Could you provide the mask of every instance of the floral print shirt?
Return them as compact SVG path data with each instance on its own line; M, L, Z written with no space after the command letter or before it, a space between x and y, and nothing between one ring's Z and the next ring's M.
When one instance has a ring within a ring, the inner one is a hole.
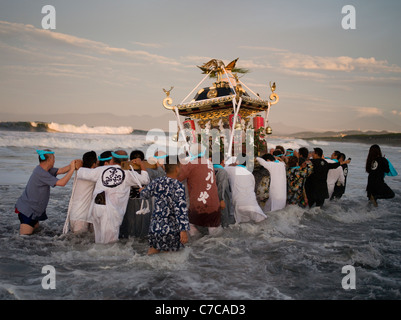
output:
M151 197L155 197L154 209L152 214L149 232L151 234L165 234L178 233L185 230L189 230L188 212L187 207L185 193L185 189L182 183L178 180L163 176L151 181L140 193L141 198L149 199Z
M304 191L304 187L306 179L313 171L313 165L309 164L303 168L297 167L287 168L287 204L297 204L302 207L306 207L308 203L307 198Z

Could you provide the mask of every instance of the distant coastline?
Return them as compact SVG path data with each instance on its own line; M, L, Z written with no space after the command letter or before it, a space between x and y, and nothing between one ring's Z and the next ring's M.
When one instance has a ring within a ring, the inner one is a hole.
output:
M37 121L9 121L5 122L0 122L0 131L10 131L33 132L46 132L55 133L60 132L66 133L89 134L146 134L146 131L142 130L135 130L131 127L127 126L114 127L110 126L95 126L93 127L85 125L64 124L43 122Z
M316 140L316 139L328 141L361 143L368 144L372 145L373 144L385 145L401 147L401 133L393 133L384 131L379 133L377 132L363 132L355 134L337 134L330 135L322 133L320 134L315 134L311 133L307 136L305 136L295 134L298 139L302 136L302 139L309 140Z
M342 142L348 142L370 144L378 144L401 147L401 132L375 131L368 131L350 130L348 131L337 132L333 131L319 132L308 131L289 134L284 136L310 141L313 140L320 140ZM129 134L146 135L148 130L134 129L131 127L109 127L103 126L91 127L84 125L79 126L70 124L63 124L42 122L16 121L0 122L0 131L14 131L37 132L62 132L77 133L118 134ZM283 135L278 135L278 137L283 137Z

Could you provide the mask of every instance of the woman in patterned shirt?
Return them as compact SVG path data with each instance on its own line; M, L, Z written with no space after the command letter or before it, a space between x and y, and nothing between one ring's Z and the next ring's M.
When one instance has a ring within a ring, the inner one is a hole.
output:
M288 160L287 169L287 204L296 204L304 208L308 205L308 200L306 196L304 188L306 179L313 171L313 167L312 164L305 162L300 166L298 164L298 157L294 156L290 156Z

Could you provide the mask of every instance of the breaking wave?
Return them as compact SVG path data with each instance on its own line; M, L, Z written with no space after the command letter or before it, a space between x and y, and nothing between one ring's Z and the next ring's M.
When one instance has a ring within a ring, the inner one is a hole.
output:
M126 126L115 127L105 126L96 126L92 127L85 124L81 125L67 124L62 124L53 122L49 123L45 122L0 122L0 130L15 131L42 132L54 132L67 133L90 134L112 134L116 135L127 134L131 134L135 131L132 127Z

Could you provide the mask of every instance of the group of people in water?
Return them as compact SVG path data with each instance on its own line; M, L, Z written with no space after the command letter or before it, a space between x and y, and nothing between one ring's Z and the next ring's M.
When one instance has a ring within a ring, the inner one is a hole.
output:
M146 234L149 244L148 254L179 250L190 238L202 233L217 234L224 228L234 223L253 222L258 223L266 219L269 212L283 209L288 205L297 205L301 207L322 207L326 199L339 199L344 194L347 180L349 159L339 151L334 151L329 158L325 157L321 148L314 148L311 152L305 147L294 150L277 146L262 156L254 158L253 171L249 171L249 160L244 153L239 157L224 158L224 153L207 155L206 147L193 143L186 156L169 155L161 151L156 152L152 158L145 161L143 151L133 150L129 156L125 150L105 151L98 156L94 151L86 152L81 159L74 160L64 168L54 168L55 156L52 150L38 150L39 164L34 170L23 193L16 202L15 209L20 221L20 234L31 234L39 227L39 222L47 219L46 210L50 195L50 187L65 186L75 173L66 221L63 232L83 232L94 231L95 243L113 243L121 238L123 223L129 215L147 217ZM389 162L383 157L379 146L372 145L365 165L368 174L367 197L377 207L377 199L394 197L394 193L384 181L384 176L394 170ZM66 174L60 180L56 177L60 174Z

